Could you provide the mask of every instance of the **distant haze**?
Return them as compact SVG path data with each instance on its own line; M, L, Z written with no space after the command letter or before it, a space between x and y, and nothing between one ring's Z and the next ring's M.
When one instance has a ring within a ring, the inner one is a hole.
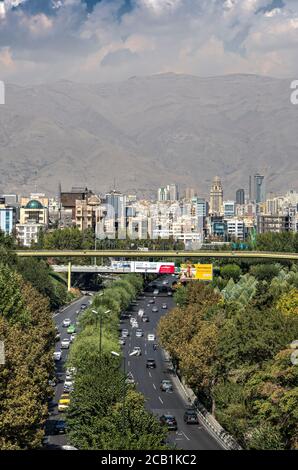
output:
M162 74L140 78L134 77L123 82L107 84L79 84L66 81L29 87L8 86L6 92L6 105L0 107L0 192L15 191L25 193L36 190L56 194L60 180L64 191L78 185L85 185L96 191L103 192L112 188L116 179L116 187L122 191L137 192L139 196L154 196L158 186L176 182L183 189L187 186L194 187L202 197L209 193L212 178L216 175L221 176L226 198L233 197L236 190L241 187L247 188L249 174L259 172L265 175L267 192L282 193L291 188L297 189L298 173L298 107L290 103L290 80L261 77L252 75L234 75L211 78L200 78L186 75Z

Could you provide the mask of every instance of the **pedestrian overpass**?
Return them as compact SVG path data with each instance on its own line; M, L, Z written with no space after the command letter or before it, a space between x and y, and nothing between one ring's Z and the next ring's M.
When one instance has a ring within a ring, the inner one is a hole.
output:
M93 258L96 262L97 258L101 258L103 263L104 258L109 258L125 260L129 259L142 260L148 259L152 261L175 259L182 261L194 259L250 259L279 261L283 260L290 261L298 261L298 253L265 252L253 251L210 251L206 250L198 251L148 250L149 251L131 250L33 250L17 250L16 255L20 257L65 258ZM122 274L132 272L130 268L113 266L97 265L96 264L83 266L77 265L73 265L71 261L66 265L52 265L55 272L68 272L68 289L71 289L71 273L77 272L105 274Z

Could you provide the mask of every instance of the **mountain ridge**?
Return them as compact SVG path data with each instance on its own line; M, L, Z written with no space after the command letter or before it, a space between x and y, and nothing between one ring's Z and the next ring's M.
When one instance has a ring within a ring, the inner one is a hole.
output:
M153 76L132 78L121 82L86 84L63 81L24 87L10 85L6 86L6 104L0 108L0 191L28 192L35 189L55 194L60 180L64 191L72 186L85 185L102 193L112 188L115 177L120 190L134 192L146 197L154 196L158 186L176 181L181 187L192 186L203 196L208 195L212 178L216 175L221 176L226 197L233 197L237 188L248 186L248 175L260 172L266 176L267 190L278 194L295 187L298 177L297 107L290 103L290 80L239 74L208 78L189 75L158 74Z

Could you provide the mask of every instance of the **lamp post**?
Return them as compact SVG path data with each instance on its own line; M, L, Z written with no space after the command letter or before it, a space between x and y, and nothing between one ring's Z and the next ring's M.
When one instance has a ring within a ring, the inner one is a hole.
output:
M103 316L101 312L99 316L100 320L100 330L99 347L99 353L100 367L101 365L102 347L102 326L103 320L102 316ZM92 313L96 314L96 322L97 324L98 311L96 310L92 310ZM106 315L110 313L111 311L112 310L107 310L103 313ZM103 295L102 293L101 295Z
M123 364L124 383L123 390L123 394L122 398L123 402L122 409L122 415L123 425L122 423L123 429L123 434L125 431L125 412L126 392L126 356L124 355L122 356ZM111 355L115 356L116 357L120 357L120 354L114 351L111 351ZM137 354L137 351L132 351L134 352L129 353L129 356L133 356Z

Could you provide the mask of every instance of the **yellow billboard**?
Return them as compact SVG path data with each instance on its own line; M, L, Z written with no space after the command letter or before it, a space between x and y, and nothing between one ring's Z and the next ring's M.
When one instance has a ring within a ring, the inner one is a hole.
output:
M195 279L207 281L212 281L213 279L213 265L211 264L196 264L195 267Z
M192 264L188 263L190 264L181 264L180 267L180 279L181 281L186 280L194 280L212 281L213 279L213 265L211 264Z

